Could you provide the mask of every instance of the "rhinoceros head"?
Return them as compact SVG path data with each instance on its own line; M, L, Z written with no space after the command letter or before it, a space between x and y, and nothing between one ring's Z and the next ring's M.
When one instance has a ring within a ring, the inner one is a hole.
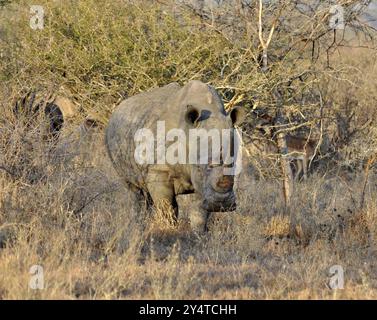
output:
M235 196L233 188L234 184L234 170L235 162L240 146L235 142L234 137L238 134L234 126L241 122L243 114L242 109L237 108L228 113L225 110L221 99L215 90L211 87L199 81L191 81L181 89L179 100L181 113L181 125L189 138L186 145L188 158L192 155L196 155L197 160L194 164L191 157L188 162L188 168L195 191L201 195L203 200L202 205L203 209L211 212L222 211L232 211L236 208ZM208 141L208 148L206 143L202 144L201 139ZM216 136L220 139L216 141Z

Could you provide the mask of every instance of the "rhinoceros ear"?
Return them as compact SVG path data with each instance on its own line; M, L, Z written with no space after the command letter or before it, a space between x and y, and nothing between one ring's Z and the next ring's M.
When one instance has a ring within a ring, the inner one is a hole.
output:
M193 126L195 126L200 116L199 112L196 108L191 105L188 105L187 108L186 112L185 119L187 123Z
M239 125L244 121L246 113L245 112L244 108L240 107L237 107L230 111L230 117L232 121L233 125Z

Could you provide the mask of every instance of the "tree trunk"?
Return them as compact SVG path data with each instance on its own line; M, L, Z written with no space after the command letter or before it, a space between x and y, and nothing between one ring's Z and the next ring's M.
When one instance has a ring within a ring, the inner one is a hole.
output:
M268 55L267 48L265 48L263 49L262 58L262 70L265 74L268 70Z
M293 179L292 170L290 164L290 160L288 156L288 149L287 145L286 136L284 132L280 132L277 136L277 143L280 155L281 155L280 159L280 163L282 172L283 180L283 192L285 201L285 205L286 213L290 211L291 198L293 193ZM281 115L282 101L279 93L277 97L278 99L278 109L276 119L276 124L283 124L284 120L282 114Z
M288 151L285 134L283 133L279 133L277 137L277 142L279 150L279 152L281 155L280 162L282 171L283 179L283 190L285 201L286 210L287 209L289 209L291 202L291 197L293 193L293 177L289 158L287 157Z

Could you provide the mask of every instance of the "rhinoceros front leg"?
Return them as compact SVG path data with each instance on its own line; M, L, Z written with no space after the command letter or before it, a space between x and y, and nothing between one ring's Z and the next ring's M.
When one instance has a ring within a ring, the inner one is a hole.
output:
M178 208L175 196L174 190L174 186L169 179L167 174L163 172L152 172L148 174L147 185L148 190L151 197L154 205L158 213L169 222L173 224L177 223L178 213Z
M201 208L201 206L202 202L198 196L196 196L194 201L192 204L191 209L189 213L189 218L191 227L194 232L201 233L207 231L207 223L210 213L207 211Z

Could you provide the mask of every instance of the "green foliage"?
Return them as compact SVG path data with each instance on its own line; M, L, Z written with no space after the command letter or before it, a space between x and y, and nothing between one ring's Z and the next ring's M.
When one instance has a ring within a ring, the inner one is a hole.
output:
M120 1L86 1L59 2L41 1L45 9L45 28L41 30L32 30L27 23L27 5L20 5L17 13L22 18L14 20L8 16L7 39L9 46L5 51L7 63L1 63L0 77L8 83L17 83L27 87L56 88L69 92L83 107L86 112L95 112L105 116L120 99L154 87L177 81L182 84L190 79L198 79L218 85L240 86L243 90L252 84L238 74L231 75L235 66L241 67L243 73L250 73L249 79L254 77L256 69L254 61L241 61L244 65L238 66L236 57L241 56L243 49L234 45L214 30L208 29L201 31L201 24L199 20L186 12L181 12L178 18L157 5L152 5L141 2L131 3ZM224 62L232 58L232 64L224 68Z
M20 92L34 88L40 91L52 91L71 97L81 108L81 116L94 115L105 122L115 105L125 98L146 90L175 81L182 84L191 79L197 79L213 84L223 96L225 103L231 107L235 104L241 104L247 108L262 109L272 114L281 102L287 122L282 128L318 137L321 117L327 119L325 131L333 135L338 115L347 112L348 102L341 98L352 91L360 113L367 114L371 100L375 99L373 85L367 85L370 90L360 89L356 84L363 80L373 60L373 56L354 56L348 61L344 61L334 45L332 33L319 37L327 28L327 21L320 18L322 14L329 14L325 4L312 18L303 16L300 12L294 10L294 4L289 2L281 14L285 20L276 30L269 48L269 67L267 72L262 72L260 65L261 48L258 43L256 11L251 11L244 18L250 30L244 30L240 24L242 18L229 11L219 15L219 22L210 22L185 6L173 11L169 1L165 5L154 2L113 0L57 1L40 0L38 4L43 6L45 13L44 29L35 31L29 26L30 12L30 2L23 0L6 4L0 14L1 23L0 36L0 80L4 84L1 93L4 105L20 96ZM265 8L264 16L265 34L267 34L276 13L274 6ZM321 53L313 60L311 41L301 38L308 35L320 39L315 43ZM233 22L225 28L221 19L224 15ZM352 125L356 127L365 122L360 116ZM337 44L345 44L344 36L336 38ZM281 93L281 101L275 95L278 88ZM343 56L351 53L346 50Z
M0 0L0 7L4 7L5 6L11 2L10 0Z
M184 83L192 78L212 83L223 95L226 103L233 98L248 108L275 108L276 100L273 94L277 87L284 92L285 108L296 114L306 112L301 106L297 112L297 98L311 90L313 84L306 81L288 81L305 71L310 65L310 59L301 59L302 51L289 50L282 61L271 59L269 73L262 73L259 64L260 47L245 33L227 33L205 22L191 11L183 8L176 12L168 6L140 1L113 1L95 0L54 2L44 0L39 3L45 10L45 26L43 30L34 30L29 27L29 7L27 2L22 2L6 17L7 33L7 48L5 48L5 59L0 68L0 77L12 83L16 77L17 83L27 87L33 86L67 91L69 95L74 97L86 112L96 112L105 118L115 103L124 98L153 87L160 86L173 81ZM274 40L274 45L271 49L271 57L277 57L291 41L287 35L283 33Z

